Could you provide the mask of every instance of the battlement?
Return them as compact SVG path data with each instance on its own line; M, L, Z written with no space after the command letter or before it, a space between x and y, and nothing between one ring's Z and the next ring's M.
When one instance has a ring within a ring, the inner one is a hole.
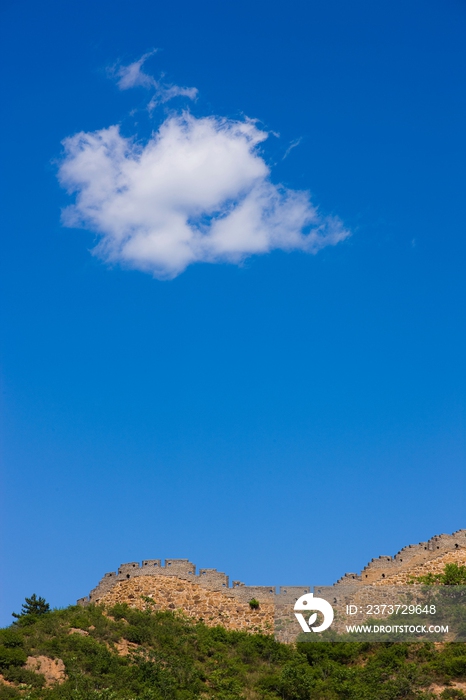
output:
M142 567L161 567L161 560L159 559L152 559L150 560L143 560L142 565Z
M83 605L98 601L108 593L120 582L140 576L162 577L168 576L195 583L204 589L223 592L226 596L245 603L255 599L263 603L281 599L297 598L304 593L310 592L310 587L298 586L281 586L277 595L276 586L247 586L239 580L233 580L231 586L228 575L213 568L201 568L196 574L196 566L187 559L166 559L163 564L161 559L148 559L141 562L132 562L121 564L117 571L106 573L89 595L78 600L78 604ZM466 548L466 529L462 529L450 534L436 535L427 541L404 547L394 556L385 555L374 558L366 565L360 573L346 573L331 586L320 587L315 589L316 594L335 599L359 587L389 578L394 575L408 571L417 566L430 562L447 553Z
M352 573L346 574L342 577L331 587L324 587L317 589L322 592L350 585L365 585L386 579L394 575L408 571L416 566L428 563L449 552L456 551L466 547L466 529L462 529L450 534L442 534L433 536L428 541L410 545L403 548L394 556L383 555L372 559L362 570L360 574Z
M360 575L356 573L345 573L341 578L337 580L336 584L349 583L354 583L354 581L360 581L362 580Z
M228 575L213 568L201 568L196 574L196 566L187 559L166 559L164 563L159 559L147 559L140 564L136 562L132 562L121 564L116 572L106 573L96 587L92 589L88 597L84 597L78 600L78 604L85 605L91 602L97 602L119 582L141 576L170 576L196 583L203 588L213 591L222 591L231 597L247 602L254 598L262 601L270 598L275 592L275 586L247 586L239 581L233 581L231 588Z

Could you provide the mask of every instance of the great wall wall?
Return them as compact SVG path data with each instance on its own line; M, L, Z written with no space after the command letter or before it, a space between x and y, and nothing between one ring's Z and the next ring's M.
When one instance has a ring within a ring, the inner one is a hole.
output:
M442 561L446 554L457 553L457 557L451 560L466 563L466 529L460 529L450 535L446 534L436 535L427 541L406 546L393 556L384 555L372 559L359 574L355 573L346 573L331 587L317 587L315 591L324 594L327 590L329 594L337 592L348 585L354 586L372 584L377 585L396 585L407 583L410 576L415 575L421 575L430 571L436 571L435 562L443 568ZM414 574L414 569L419 572Z
M295 600L304 593L310 592L310 586L248 586L236 579L231 586L227 575L214 569L200 569L197 574L195 565L187 559L166 559L163 565L161 559L148 559L140 564L136 562L122 564L116 572L106 573L97 586L87 596L77 601L80 606L95 603L111 605L122 601L134 607L143 608L150 600L155 609L179 610L196 619L201 619L209 625L222 625L226 628L268 632L273 632L275 609L279 607L293 605ZM466 528L450 534L437 535L425 542L404 547L394 556L380 556L371 560L360 573L347 573L331 586L314 586L314 594L325 598L332 604L340 603L350 595L361 594L371 586L402 586L409 582L409 577L423 575L428 572L439 573L447 562L466 566ZM255 609L248 603L252 600L259 601L259 608Z

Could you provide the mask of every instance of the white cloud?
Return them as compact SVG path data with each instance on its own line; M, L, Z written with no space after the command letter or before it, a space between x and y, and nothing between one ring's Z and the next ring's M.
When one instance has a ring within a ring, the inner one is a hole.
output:
M155 49L146 53L138 60L126 66L117 64L113 66L109 71L110 76L117 80L117 85L120 90L126 90L135 87L143 87L154 91L154 94L149 103L148 108L150 112L158 105L166 102L178 96L183 96L193 100L197 97L198 90L195 88L188 88L170 84L165 84L157 80L153 76L143 71L143 66L147 59L156 53Z
M282 160L286 159L291 151L298 146L299 146L302 140L302 137L299 138L291 142L286 151L282 159Z
M64 225L90 228L100 236L93 252L107 262L117 263L148 272L161 279L173 278L195 262L239 263L252 254L263 254L275 249L300 250L314 254L325 246L336 244L350 235L338 218L322 216L311 202L307 192L288 189L271 183L269 168L257 148L268 136L252 120L238 121L213 117L197 118L186 111L183 115L168 117L144 146L122 136L117 125L91 133L82 132L64 140L65 154L59 169L60 183L76 196L75 203L63 210Z
M196 88L186 88L175 85L165 86L159 85L149 103L148 108L150 113L157 105L165 103L175 97L181 96L186 97L192 100L196 99L198 91Z
M155 49L145 54L138 60L126 66L116 65L109 70L109 74L117 79L117 85L121 91L135 87L142 87L149 88L154 87L155 79L151 76L143 71L142 67L146 60L155 53Z

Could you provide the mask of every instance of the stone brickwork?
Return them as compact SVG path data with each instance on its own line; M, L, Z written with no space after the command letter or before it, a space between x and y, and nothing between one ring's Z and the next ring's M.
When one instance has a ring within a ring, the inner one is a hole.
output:
M85 605L91 602L98 602L119 583L141 577L151 577L159 579L169 577L175 577L180 580L195 584L203 589L211 591L227 592L237 600L248 603L253 598L265 603L272 601L276 592L274 586L246 586L242 581L233 581L230 588L229 577L215 569L200 569L196 575L196 566L187 559L167 559L163 566L160 559L144 560L141 565L135 561L121 565L117 572L106 573L97 586L90 592L89 596L78 600L78 604Z
M390 585L406 583L411 575L423 575L429 571L431 563L438 559L440 570L444 569L441 560L446 554L457 552L453 560L459 563L466 563L466 529L461 529L450 535L446 534L437 535L425 542L405 547L392 557L385 555L371 560L360 573L347 573L343 576L332 586L319 587L315 589L316 595L320 594L337 595L340 590L344 591L347 586L356 586L372 584L383 585L384 579L390 579ZM419 573L411 574L414 570Z
M202 618L208 625L220 624L230 629L243 629L267 631L273 622L275 606L292 606L299 596L311 590L309 586L281 586L277 592L274 586L247 586L240 581L234 580L231 585L227 575L214 569L200 569L196 574L196 566L187 559L166 559L163 565L161 559L148 559L141 563L133 562L122 564L116 572L107 573L88 596L78 600L78 604L101 603L112 605L117 602L125 602L135 607L146 605L142 596L152 597L156 609L178 609L197 619ZM382 585L405 585L411 576L419 576L431 571L435 573L441 572L446 563L466 564L466 530L459 530L451 534L437 535L425 542L405 547L394 556L381 556L370 561L361 573L347 573L331 586L321 586L314 588L314 594L325 598L335 605L369 584ZM259 612L252 611L248 601L253 599L259 600L260 605Z
M197 584L174 576L168 577L138 576L128 580L120 581L107 593L100 598L98 602L110 607L118 603L127 603L132 607L142 610L148 607L155 610L177 610L197 620L201 620L210 627L220 625L232 630L254 631L269 634L273 633L274 615L274 602L269 599L261 602L258 609L251 609L249 603L238 599L232 588L228 591L217 591L201 587Z
M448 552L443 553L428 561L424 562L405 571L400 571L386 575L386 577L375 581L374 585L379 586L392 586L409 584L411 577L417 577L424 576L429 573L435 574L439 574L443 573L445 565L451 563L459 564L458 566L466 566L466 546Z

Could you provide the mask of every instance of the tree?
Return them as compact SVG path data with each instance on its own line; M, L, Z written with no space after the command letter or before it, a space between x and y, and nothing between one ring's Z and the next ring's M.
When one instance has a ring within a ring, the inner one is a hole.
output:
M37 597L35 593L30 598L26 597L21 610L20 614L13 612L12 616L18 619L28 615L33 616L37 616L42 615L50 611L50 606L43 597Z

